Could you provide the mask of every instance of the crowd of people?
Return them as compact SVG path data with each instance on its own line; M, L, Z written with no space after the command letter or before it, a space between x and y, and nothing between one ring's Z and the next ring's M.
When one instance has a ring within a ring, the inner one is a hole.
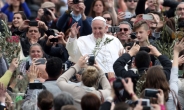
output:
M19 44L20 50L13 50L20 53L10 62L6 61L10 55L7 55L1 44L0 47L0 110L94 110L184 110L184 22L184 2L177 0L36 0L0 0L0 6L1 10L0 15L0 24L5 24L0 26L1 36L13 40L6 40L3 45L10 43ZM3 33L11 31L11 37ZM3 26L8 26L8 31Z

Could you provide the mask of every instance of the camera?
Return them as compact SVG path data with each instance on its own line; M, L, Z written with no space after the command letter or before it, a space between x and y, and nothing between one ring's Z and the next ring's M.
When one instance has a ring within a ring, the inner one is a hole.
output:
M51 15L51 14L48 10L47 8L42 9L44 10L44 15Z
M50 38L50 42L58 42L58 38L52 38L51 40Z
M95 62L95 56L94 55L89 55L88 64L88 65L93 66Z
M155 89L145 89L145 93L144 96L147 97L153 97L157 98L157 93L159 93L159 91Z
M136 38L136 33L134 32L130 34L131 39L136 39L137 37Z
M29 24L29 26L38 26L38 21L30 21Z
M117 101L120 102L125 101L126 98L130 98L130 96L127 91L124 90L124 86L122 82L122 78L121 77L117 77L115 81L113 83L113 87L115 92L116 98L117 96ZM126 84L128 81L126 78L125 80Z
M43 88L42 83L29 83L29 89L42 89Z
M78 4L79 2L79 0L73 0L73 4Z
M119 32L120 32L120 28L117 26L113 26L108 28L108 32L112 33Z

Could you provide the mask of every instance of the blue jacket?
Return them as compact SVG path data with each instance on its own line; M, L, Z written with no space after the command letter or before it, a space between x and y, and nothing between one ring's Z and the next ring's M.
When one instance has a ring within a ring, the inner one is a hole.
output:
M66 32L68 28L69 29L72 25L73 24L76 22L77 22L76 20L71 17L69 17L71 16L65 13L58 19L56 26L58 27L58 30L59 28L62 32ZM80 26L80 31L79 29L80 33L79 32L80 36L83 36L88 35L92 33L92 30L91 25L92 19L91 17L87 17L86 20L82 20L82 17L78 22L78 26Z
M7 3L4 5L5 6L1 8L1 12L5 13L8 17L8 22L12 22L14 13L8 10L8 9L10 5ZM31 14L31 12L29 8L25 2L21 4L22 7L27 18L29 18Z

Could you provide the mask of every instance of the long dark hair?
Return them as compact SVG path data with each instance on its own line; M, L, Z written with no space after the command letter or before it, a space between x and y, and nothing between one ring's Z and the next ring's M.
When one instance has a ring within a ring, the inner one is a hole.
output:
M27 18L24 12L22 11L17 11L19 12L15 12L14 15L16 14L20 14L23 20L26 20ZM13 32L14 32L16 28L13 24L13 22L11 27L10 29L12 33Z
M103 6L103 11L105 11L105 3L101 0L94 0L91 6L90 12L88 16L92 17L92 18L96 17L95 12L93 10L94 7L96 2L99 1L101 1Z
M169 84L167 80L164 72L162 68L158 66L152 66L154 67L150 67L147 72L146 79L146 80L143 86L142 91L147 88L162 89L164 93L165 101L166 102L167 102L169 98L169 94L170 90Z

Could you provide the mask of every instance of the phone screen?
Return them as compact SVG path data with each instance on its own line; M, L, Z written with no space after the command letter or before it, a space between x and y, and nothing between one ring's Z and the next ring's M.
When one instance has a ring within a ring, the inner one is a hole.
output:
M45 58L41 58L35 61L36 65L45 64L46 63L46 59Z
M148 14L144 14L143 17L144 20L153 20L153 16Z

